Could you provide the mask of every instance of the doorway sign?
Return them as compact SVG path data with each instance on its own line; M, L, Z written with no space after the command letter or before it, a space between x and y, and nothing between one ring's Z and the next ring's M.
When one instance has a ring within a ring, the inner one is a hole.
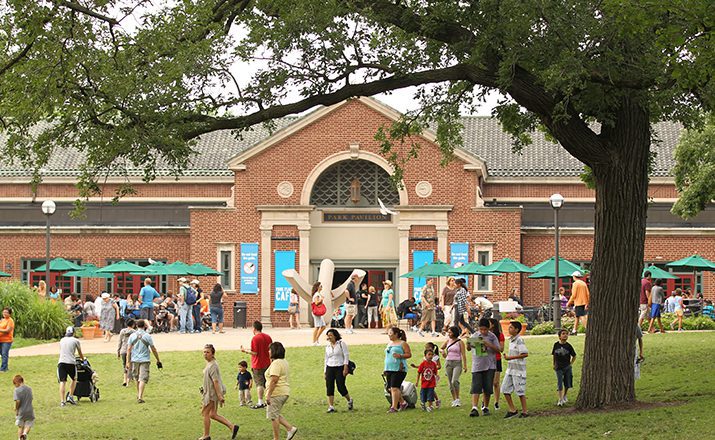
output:
M434 261L434 251L413 251L413 270L417 269L421 267ZM419 303L421 300L422 289L426 282L426 278L413 278L413 296L416 303Z
M274 266L275 270L274 275L275 284L274 289L274 311L287 311L290 304L290 300L291 286L282 274L283 271L289 269L295 269L296 251L274 251Z

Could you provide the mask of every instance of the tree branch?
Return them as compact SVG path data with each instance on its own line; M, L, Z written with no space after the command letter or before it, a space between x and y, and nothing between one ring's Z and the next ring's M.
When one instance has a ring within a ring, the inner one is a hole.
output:
M19 62L28 54L30 50L33 46L36 40L32 39L34 40L29 43L19 52L5 65L0 68L0 75L4 74L6 71L10 70L13 66Z
M60 1L59 5L88 16L107 22L111 26L119 25L119 21L111 17L99 13L79 4L67 1Z

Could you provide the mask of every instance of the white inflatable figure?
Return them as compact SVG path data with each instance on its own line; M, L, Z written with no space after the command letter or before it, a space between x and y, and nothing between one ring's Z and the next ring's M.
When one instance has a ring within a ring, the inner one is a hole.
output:
M345 292L349 283L353 277L357 277L354 283L357 292L361 283L366 274L364 270L354 269L346 281L335 289L331 290L329 295L327 294L328 290L332 285L335 268L334 263L329 259L325 259L321 261L318 280L322 286L321 290L326 308L326 317L331 317L335 309L345 302ZM295 269L287 269L281 273L295 290L299 296L309 303L312 303L312 287L310 283L301 277Z

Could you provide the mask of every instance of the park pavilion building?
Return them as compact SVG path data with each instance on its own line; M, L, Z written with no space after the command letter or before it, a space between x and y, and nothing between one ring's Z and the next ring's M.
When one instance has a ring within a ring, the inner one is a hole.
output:
M320 261L329 257L336 264L335 285L344 280L354 267L367 271L366 282L381 290L382 280L392 279L399 300L414 293L414 281L398 276L430 260L489 263L508 257L532 266L554 255L554 213L547 200L554 192L564 195L565 203L559 214L561 228L560 255L588 269L592 255L594 194L578 179L584 165L536 132L533 143L520 154L512 153L512 141L494 118L464 116L464 146L445 167L440 165L441 156L432 132L413 140L420 146L419 157L408 163L400 186L391 184L389 163L380 154L375 132L401 116L397 111L372 98L360 98L321 108L301 117L279 119L273 132L257 126L238 139L229 131L210 133L200 138L191 166L177 182L166 169L158 169L159 178L149 184L141 182L141 170L129 170L136 192L113 205L110 198L126 178L109 176L102 182L105 198L90 198L84 218L75 219L69 215L78 194L74 185L83 156L74 150L54 153L35 195L31 192L29 171L3 164L0 168L0 269L25 282L36 283L45 274L34 271L45 259L45 218L39 207L44 200L53 199L59 208L51 219L51 256L101 266L122 259L145 265L151 260L198 262L217 268L221 276L199 278L205 291L219 281L228 293L227 313L235 301L247 301L249 322L257 318L274 327L287 325L285 285L279 272L291 266L311 281L316 280ZM670 172L681 126L662 122L655 127L657 160L650 184L645 263L660 265L697 253L715 261L715 208L711 206L688 222L669 213L677 195ZM487 292L493 300L504 299L513 288L526 305L537 306L548 302L551 281L526 279L526 275L512 274L507 277L478 277L469 280L471 290ZM118 276L113 279L75 279L53 274L51 282L61 284L64 291L95 295L102 290L137 294L142 276ZM687 273L667 287L691 287L711 298L715 289L714 273ZM175 277L155 277L160 292L176 292ZM378 199L396 213L381 214ZM306 303L301 304L303 319L309 315Z

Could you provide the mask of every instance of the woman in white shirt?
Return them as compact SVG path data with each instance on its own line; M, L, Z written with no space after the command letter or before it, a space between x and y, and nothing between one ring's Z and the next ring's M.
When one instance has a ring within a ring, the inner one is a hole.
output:
M346 377L349 373L349 351L346 343L342 340L341 336L337 330L331 328L326 333L326 337L329 343L326 345L324 372L326 383L326 390L329 406L327 412L332 413L336 412L334 405L334 395L336 383L339 392L347 401L347 406L348 410L353 410L353 401L349 394L345 384Z
M326 324L324 320L325 306L322 304L324 299L322 293L322 287L320 282L316 282L313 286L312 291L312 301L311 306L314 330L313 333L313 346L320 346L319 338L323 331L325 330ZM323 314L316 315L315 311L317 306L321 306Z

